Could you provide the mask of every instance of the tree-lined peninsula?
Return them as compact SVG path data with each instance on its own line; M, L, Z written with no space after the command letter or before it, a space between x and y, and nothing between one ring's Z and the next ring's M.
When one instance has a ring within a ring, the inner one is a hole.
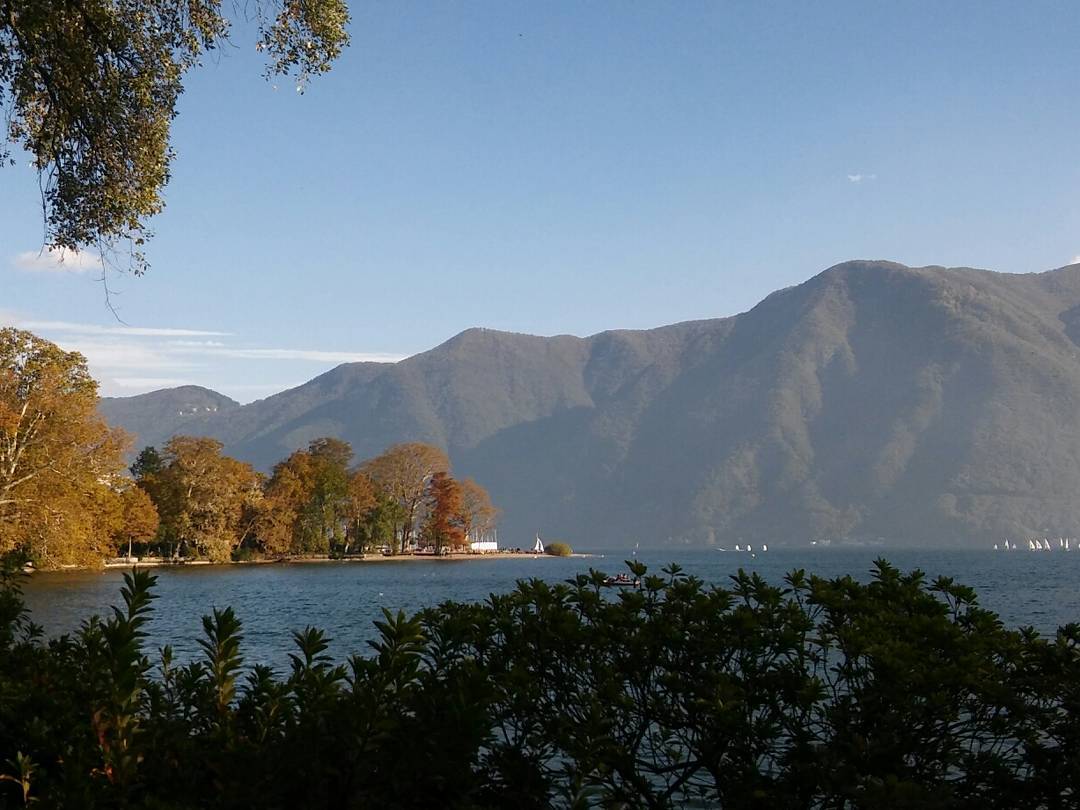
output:
M160 448L145 446L127 470L124 461L131 439L123 430L109 427L98 413L97 385L80 354L63 350L29 332L10 328L0 330L0 555L13 555L41 567L101 564L107 558L137 550L172 558L198 558L219 562L263 556L277 557L310 554L345 556L379 548L393 554L427 546L437 552L467 548L470 538L493 529L497 512L486 490L474 480L453 478L445 452L419 442L402 442L356 465L348 442L333 438L317 438L275 465L270 475L259 473L249 464L223 454L221 441L208 437L174 436Z

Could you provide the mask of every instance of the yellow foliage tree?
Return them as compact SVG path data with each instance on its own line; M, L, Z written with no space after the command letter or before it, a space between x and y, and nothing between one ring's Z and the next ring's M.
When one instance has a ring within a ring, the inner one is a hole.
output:
M466 539L474 535L478 535L493 529L498 515L498 510L493 504L487 490L472 478L466 478L458 482L461 494L462 505L461 510L464 535Z
M250 465L221 454L222 442L206 437L175 436L166 444L163 456L165 467L156 477L157 505L165 537L180 550L191 550L216 562L227 562L251 528L252 516L261 497L260 478Z
M157 510L147 492L136 486L128 486L120 492L120 521L114 535L119 551L131 556L133 542L138 541L147 542L156 536L160 522Z
M98 562L112 550L108 528L118 505L113 485L123 466L123 453L129 440L122 431L109 428L97 413L97 384L87 370L85 358L21 329L0 328L0 553L20 552L44 567Z

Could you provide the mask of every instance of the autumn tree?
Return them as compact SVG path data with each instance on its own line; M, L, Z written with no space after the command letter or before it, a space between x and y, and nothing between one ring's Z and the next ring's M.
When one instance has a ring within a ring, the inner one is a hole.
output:
M119 524L115 535L118 540L125 542L127 555L131 557L133 542L148 542L156 536L160 522L157 510L147 492L138 486L129 485L118 494L119 504Z
M275 466L270 477L266 482L256 525L256 534L263 551L272 555L285 555L293 552L296 544L297 527L301 511L309 496L308 485L311 479L308 470L310 458L306 451L298 451Z
M8 142L29 153L38 174L48 244L64 250L121 246L128 250L136 273L147 267L142 251L150 218L161 211L173 153L168 140L185 74L207 53L229 43L230 22L223 11L221 0L127 2L123 0L81 0L77 2L45 2L41 0L7 0L0 15L0 105L3 109ZM294 76L299 90L310 77L326 72L348 42L346 0L254 0L243 5L243 13L258 22L257 48L268 56L266 76ZM7 159L10 153L0 148L0 158Z
M462 528L466 537L477 536L494 528L498 512L497 508L493 505L490 495L484 487L471 478L466 478L458 482L461 495L461 502Z
M308 450L311 460L310 466L312 478L309 502L303 512L304 524L304 535L308 541L306 545L310 550L324 552L345 547L345 534L349 517L349 477L348 466L353 454L351 446L343 440L332 438L319 438L310 442Z
M159 512L164 536L179 547L191 546L199 553L217 562L227 561L250 530L253 520L252 511L261 495L259 476L250 465L221 454L222 443L211 438L176 436L166 444L163 458L165 465L158 478L156 506Z
M377 489L373 481L362 471L357 470L348 477L345 510L347 524L346 545L344 550L347 554L353 544L357 544L362 548L365 536L364 527L365 521L378 506L379 502Z
M375 502L362 516L354 528L356 538L360 548L366 550L384 547L394 548L398 528L404 523L405 513L403 508L394 497L375 489Z
M428 490L428 510L422 533L425 540L435 547L436 552L441 551L444 546L453 548L463 546L465 538L462 491L459 483L447 473L439 471L432 476Z
M83 355L65 350L24 330L0 328L0 554L17 550L45 566L99 561L108 552L107 533L103 528L113 492L110 486L123 467L122 457L128 440L124 432L109 428L97 413L97 384L90 375Z
M449 460L443 450L428 444L414 442L394 445L380 455L364 463L360 469L402 508L400 519L395 528L399 553L404 553L413 537L418 515L427 494L427 489L434 473L449 471Z
M348 464L353 451L347 442L331 438L319 438L311 442L307 449L297 450L276 466L266 484L256 530L263 549L272 554L323 552L346 547L346 532L350 518L350 501Z

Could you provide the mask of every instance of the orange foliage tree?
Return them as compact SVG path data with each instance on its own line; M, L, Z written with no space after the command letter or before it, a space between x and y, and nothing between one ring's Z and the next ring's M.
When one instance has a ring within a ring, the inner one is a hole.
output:
M434 545L436 553L446 546L453 548L464 546L466 534L464 526L462 490L458 482L445 472L437 472L432 477L428 488L427 517L422 533L425 540Z

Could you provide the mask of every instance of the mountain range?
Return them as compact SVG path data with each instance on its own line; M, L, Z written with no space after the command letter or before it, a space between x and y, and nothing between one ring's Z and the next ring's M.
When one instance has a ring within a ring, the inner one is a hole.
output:
M499 532L503 545L528 545L536 531L583 548L758 542L802 545L813 539L905 545L989 545L1002 539L1080 534L1080 264L1038 274L1004 274L967 268L910 267L888 262L855 261L834 266L802 284L773 293L747 313L638 331L616 330L585 337L541 337L473 328L424 353L390 364L346 363L296 388L244 406L207 389L190 386L100 402L104 418L138 435L138 445L161 444L175 433L217 436L227 452L264 470L313 438L332 435L349 441L361 459L400 441L426 441L447 448L456 472L480 480L503 511Z

